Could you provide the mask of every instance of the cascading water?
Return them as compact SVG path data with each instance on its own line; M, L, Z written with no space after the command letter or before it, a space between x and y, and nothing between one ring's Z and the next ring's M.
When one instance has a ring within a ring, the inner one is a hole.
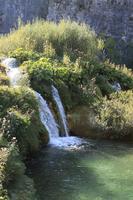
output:
M21 73L19 69L17 64L17 60L14 58L9 58L5 59L3 62L2 60L2 64L6 67L7 71L6 69L7 76L8 76L10 80L10 84L13 86L15 86L19 85L19 82L21 78Z
M38 100L39 104L39 109L41 121L46 128L49 134L51 140L51 138L59 137L59 132L57 123L56 123L52 113L47 103L43 98L38 92L36 92L36 96Z
M67 138L69 135L69 131L66 117L64 108L58 91L53 85L52 87L52 92L53 98L57 106L58 111L60 116L63 129L63 135L64 133Z
M40 117L41 121L47 130L49 134L50 138L59 137L58 125L56 123L52 113L47 103L39 93L35 92L35 94L37 98L39 105L39 109ZM22 77L21 71L20 70L17 64L17 60L14 58L7 58L1 63L6 67L7 75L10 80L10 84L13 86L18 86L19 84L19 82Z
M82 145L86 143L89 143L85 140L80 138L74 137L59 137L59 134L58 125L55 120L53 115L47 103L43 98L38 92L35 92L36 97L38 101L39 107L40 118L42 123L48 131L50 139L50 144L57 147L64 148L68 148L73 147L75 148ZM20 70L17 64L17 60L14 58L8 58L1 62L6 67L7 71L7 76L8 76L10 80L10 84L13 86L18 86L22 84L19 80L23 79L23 75ZM52 93L53 97L58 109L62 123L62 124L64 128L65 136L69 136L68 131L68 129L66 117L63 105L57 89L53 86L52 87Z

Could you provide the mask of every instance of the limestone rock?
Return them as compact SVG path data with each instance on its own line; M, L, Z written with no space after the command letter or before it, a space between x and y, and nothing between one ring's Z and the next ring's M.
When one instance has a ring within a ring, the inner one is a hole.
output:
M68 121L71 134L75 136L78 136L92 138L96 138L100 136L101 137L101 135L99 135L95 130L94 132L94 128L96 128L95 119L94 113L90 110L89 109L88 107L84 106L80 107L78 107L70 113L69 113L68 117Z
M63 18L68 19L72 19L80 22L84 22L90 25L97 33L102 32L109 36L111 35L117 38L125 37L126 41L133 38L133 0L0 0L0 32L2 33L9 32L10 28L12 28L16 26L19 16L24 22L31 21L36 18L42 18L50 20L58 21Z

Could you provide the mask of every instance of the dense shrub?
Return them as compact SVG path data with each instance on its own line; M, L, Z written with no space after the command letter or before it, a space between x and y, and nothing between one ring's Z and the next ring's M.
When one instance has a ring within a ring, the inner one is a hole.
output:
M36 199L35 191L33 187L33 183L31 179L28 178L25 174L25 170L26 168L19 153L19 151L15 143L15 141L11 141L11 143L7 145L3 148L0 148L0 199L5 200L15 200L25 199L27 200Z
M112 94L109 99L105 98L104 97L101 103L97 105L96 112L98 112L97 121L100 128L107 133L107 135L113 138L117 138L133 137L133 93L132 91L124 91L126 92L114 93Z
M32 200L30 199L36 200L36 190L35 192L33 181L28 177L25 174L26 167L23 161L28 153L32 153L40 148L41 143L46 144L48 140L47 132L42 125L39 118L38 107L34 93L31 89L18 87L14 88L3 85L9 85L9 80L6 75L6 70L4 66L0 65L0 126L0 200L21 200L25 199L28 200Z
M99 67L98 72L99 73L103 75L107 78L110 83L114 83L112 82L117 81L120 83L123 90L133 89L133 73L131 69L129 69L125 66L121 66L110 63L108 61L104 63L100 66L102 67Z
M39 59L39 54L36 53L32 51L27 51L21 48L17 49L13 50L15 51L9 52L9 56L15 58L16 58L19 63L20 64L24 62L25 61L31 60L35 60Z
M0 85L9 85L9 79L6 74L6 68L2 65L0 63Z
M121 38L119 41L118 38L108 37L107 38L104 34L100 34L100 36L102 40L103 42L104 40L104 57L108 58L112 62L118 64L123 64L123 63L132 68L133 66L133 42L131 41L125 41L124 38Z
M9 142L12 138L16 137L20 151L23 155L38 150L40 145L42 141L41 140L42 135L44 135L44 143L47 143L48 138L47 135L46 131L40 121L38 110L38 105L34 94L31 89L25 88L20 88L18 87L16 88L0 87L0 131L8 140Z
M4 66L0 64L0 72L4 74L6 74L6 70L5 66Z
M53 22L37 21L35 23L20 27L18 30L12 32L6 36L2 36L0 40L0 53L3 54L8 54L9 52L14 50L18 48L22 48L26 50L32 50L38 52L45 52L45 48L50 45L55 51L56 55L62 57L66 52L70 57L71 59L75 59L79 57L86 58L84 59L92 58L90 59L95 58L99 50L99 43L94 32L86 25L84 24L78 25L78 23L69 21L64 21L64 20L57 24Z
M112 89L112 85L113 85L115 81L120 83L122 90L124 90L133 89L133 74L132 70L127 68L126 66L122 66L113 64L108 61L103 62L103 63L89 61L85 63L84 62L82 67L83 69L82 73L83 73L82 77L85 85L89 78L90 79L94 78L96 82L96 85L100 88L103 95L108 95L115 91Z
M114 93L114 91L111 84L110 84L108 80L105 76L101 75L98 75L96 78L96 83L99 87L102 92L103 95L108 95L112 93L113 91Z
M31 85L32 88L37 91L41 93L47 100L51 101L52 97L51 96L51 84L55 85L58 89L66 109L70 109L74 106L83 104L87 104L94 100L97 95L96 93L95 95L95 83L90 79L86 81L88 82L84 84L82 80L83 79L83 75L81 67L77 67L77 64L69 61L68 63L68 60L66 65L66 60L60 61L55 59L51 59L44 57L36 61L30 61L23 63L22 68L22 69L28 73L30 79Z
M107 61L104 63L100 63L91 60L87 62L83 62L77 59L76 62L71 62L68 56L64 56L64 60L59 60L51 58L42 57L36 61L30 60L22 64L22 69L28 73L30 80L32 88L40 93L45 96L45 98L51 101L51 85L54 84L58 88L62 98L65 106L69 109L75 106L85 104L89 104L95 101L105 95L109 96L114 90L112 86L114 83L116 81L120 83L122 90L127 90L133 88L133 75L132 71L124 66L120 66L112 64Z
M0 72L0 85L9 85L10 81L9 83L9 78L3 73Z

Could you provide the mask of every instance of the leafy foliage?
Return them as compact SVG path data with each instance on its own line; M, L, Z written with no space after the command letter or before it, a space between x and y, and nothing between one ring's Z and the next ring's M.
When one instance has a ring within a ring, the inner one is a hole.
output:
M103 63L96 62L92 61L85 63L84 62L82 67L83 69L82 74L83 72L83 81L86 82L86 80L94 78L96 82L96 84L100 89L103 95L103 96L111 94L113 92L112 86L114 83L116 81L120 83L122 90L126 90L133 89L133 74L132 70L127 68L126 66L117 65L110 63L108 60Z
M30 152L37 151L39 148L41 141L40 134L43 134L45 139L45 143L47 143L47 134L40 121L38 110L38 107L34 93L29 89L27 88L15 88L1 87L0 90L0 131L9 141L14 137L16 137L20 151L24 155Z
M110 137L119 139L125 137L132 137L133 127L133 120L132 122L133 116L133 92L131 91L124 91L126 92L115 93L111 95L109 99L105 98L104 97L101 103L100 101L100 105L97 105L97 113L98 111L97 121L99 125Z
M48 51L48 46L55 50L55 54L58 56L63 57L64 54L67 53L71 59L75 60L76 58L81 57L85 59L91 58L95 58L97 54L99 51L99 44L95 34L89 27L84 24L79 25L75 22L67 21L62 20L61 22L57 24L53 22L40 21L36 21L36 22L32 24L28 24L25 26L22 25L18 30L12 32L6 36L2 36L0 40L0 50L1 54L7 54L12 51L18 48L22 48L26 50L31 51L31 50L35 52L47 53L46 48Z
M48 140L48 136L46 131L40 122L38 110L38 105L34 94L32 90L25 87L18 87L14 88L3 85L9 85L9 81L6 75L6 70L4 66L0 65L0 126L0 200L16 200L26 199L32 200L30 199L36 200L36 190L35 192L33 181L25 175L26 167L23 160L27 154L35 152L39 149L41 144L46 144Z
M20 64L24 62L24 61L31 60L37 60L39 58L39 54L36 53L32 51L26 51L25 49L25 51L21 48L19 48L11 52L9 52L9 56L17 59L17 60Z
M0 74L0 85L9 85L9 79L5 74L1 73Z
M96 97L94 87L91 90L87 85L95 84L92 80L88 80L88 82L85 86L82 80L83 79L82 74L83 76L82 69L79 68L81 67L77 67L77 64L69 61L68 63L68 60L66 65L66 60L60 61L55 59L51 59L44 57L36 61L32 61L24 62L22 66L21 66L23 70L26 70L29 76L31 83L32 88L37 91L41 93L41 94L46 96L44 97L50 101L51 101L51 86L52 84L56 86L59 90L61 96L66 109L70 109L74 106L82 104L89 103Z
M6 74L6 70L4 66L0 64L0 85L9 85L9 79Z
M23 162L18 149L15 143L17 143L15 141L11 141L11 143L6 145L4 148L0 148L0 199L5 200L26 199L28 200L33 199L35 200L36 198L35 191L33 187L33 183L32 180L25 175L25 170L26 168Z
M85 109L92 110L93 116L89 113L86 118L88 121L87 125L93 121L93 124L101 130L106 133L107 137L115 138L132 137L133 125L132 121L133 117L133 74L131 70L124 66L114 65L108 61L104 62L100 62L98 58L100 51L103 47L103 41L98 39L93 31L87 26L83 24L80 25L74 22L64 20L57 24L52 22L37 21L33 24L21 25L18 30L13 31L9 34L0 38L0 53L17 59L25 76L25 81L29 83L28 79L30 79L30 84L33 89L39 92L50 102L52 102L51 91L51 85L55 85L58 89L66 109L69 111L76 107L85 105ZM3 200L9 200L8 192L13 200L30 199L36 199L32 181L28 177L24 175L25 171L25 166L22 160L25 156L38 150L42 143L46 144L48 141L48 136L46 131L42 125L39 118L38 105L33 90L26 87L8 87L9 83L4 66L0 65L0 155L0 198ZM122 88L121 93L115 93L112 86L115 81L119 82ZM109 50L113 57L113 50L115 45L112 41L108 41L111 46ZM89 116L93 119L89 121ZM17 192L22 190L27 192Z

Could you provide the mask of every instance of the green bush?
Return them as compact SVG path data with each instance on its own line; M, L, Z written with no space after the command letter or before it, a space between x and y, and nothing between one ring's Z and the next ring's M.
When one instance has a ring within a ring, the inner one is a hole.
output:
M132 122L133 116L133 92L131 91L122 91L124 92L114 93L112 94L109 99L105 98L103 98L102 103L101 101L99 105L97 105L96 112L98 112L97 118L97 122L100 128L107 133L110 137L120 139L120 138L131 137L133 138L133 120Z
M15 143L15 141L11 141L6 147L2 148L0 148L0 199L5 200L15 200L28 199L26 200L36 199L36 196L34 186L32 180L25 175L25 170L26 168L24 163L23 162L18 149Z
M51 59L43 57L36 61L30 61L23 63L22 68L24 70L26 70L29 76L31 85L32 88L42 94L46 99L50 101L52 100L51 93L51 84L55 85L58 89L64 104L65 108L68 109L68 110L77 105L90 103L89 102L93 99L95 99L96 95L94 93L95 89L94 87L90 89L89 87L83 86L82 81L83 77L82 76L82 69L79 68L81 67L77 67L77 64L69 61L68 63L68 60L66 65L66 61L60 61L55 59ZM93 82L88 80L87 84L92 86L91 82Z
M33 181L25 175L26 166L22 160L27 154L35 152L39 149L41 144L46 144L48 140L48 136L46 131L41 123L39 118L38 107L35 96L32 90L27 88L21 88L19 87L13 88L5 86L0 86L0 200L24 200L22 199L32 200L30 199L36 200L36 190L35 192ZM5 77L5 72L2 66L2 72Z
M25 61L31 60L35 60L39 59L39 54L36 53L32 51L27 51L21 48L17 49L13 50L15 51L9 52L9 57L11 57L16 58L19 63L20 64L24 62Z
M81 57L85 59L94 58L95 58L97 54L99 51L99 43L94 32L86 25L84 24L79 25L78 23L69 21L64 21L64 20L57 24L53 22L40 21L36 21L36 22L32 24L22 25L18 30L14 31L13 31L9 34L0 38L0 53L3 54L7 54L12 51L13 51L18 48L22 48L25 50L33 51L37 52L46 53L45 49L49 46L50 48L50 46L55 50L55 54L58 56L62 57L66 52L70 57L70 58L75 60L76 58Z
M88 79L95 79L96 83L96 84L100 89L103 95L108 95L113 92L115 91L111 88L115 81L119 82L121 86L122 90L126 90L133 89L133 74L132 70L127 68L126 66L122 66L113 64L108 61L106 61L103 63L96 62L92 61L87 61L89 62L83 63L82 70L83 68L82 73L83 73L82 78L84 82L84 84L87 84Z
M9 79L6 74L6 68L2 65L0 63L0 86L3 85L9 85L10 81L9 83Z
M0 64L0 73L6 74L6 70L5 66L4 66Z
M7 191L4 187L3 183L5 179L4 173L5 175L4 170L5 164L7 160L7 151L4 146L4 148L2 148L4 149L0 148L0 199L4 200L8 200ZM3 139L0 138L2 146L3 146Z
M0 72L0 85L9 85L10 84L9 79L5 74Z
M4 87L0 87L0 131L8 140L9 142L12 138L16 137L20 151L24 156L28 153L33 153L33 152L38 150L42 142L47 143L48 139L47 133L40 121L38 109L38 105L34 94L33 91L27 88L19 88L21 87L14 88ZM42 137L42 135L44 135L43 137L44 141L41 141Z
M102 92L103 95L105 95L103 96L108 95L114 92L114 91L111 84L110 84L108 80L105 76L101 75L100 75L96 77L96 83Z
M28 74L32 88L37 91L41 93L47 100L51 101L51 85L54 84L58 88L64 104L66 109L70 109L74 106L85 104L89 104L95 101L102 96L109 95L115 91L112 87L115 81L119 82L123 90L133 89L133 75L132 71L125 66L114 65L108 61L102 63L92 60L86 62L80 59L80 58L75 61L77 62L71 62L69 56L65 53L62 60L53 57L49 58L44 56L44 54L38 54L38 57L35 58L25 57L27 61L22 64L22 70ZM21 49L19 54L18 59L21 59L21 55L25 54L27 55L32 52L25 51ZM64 94L63 90L65 90L68 95ZM13 53L17 52L17 50Z
M3 183L4 181L4 186L5 184L7 188L9 184L14 182L18 180L21 176L22 175L25 173L25 169L26 169L24 164L21 159L21 157L17 148L18 147L16 147L14 142L13 142L11 143L10 144L10 148L9 146L6 150L6 154L5 155L6 157L2 160L6 163L4 167L4 175L3 173L4 178Z
M100 65L96 70L97 75L102 75L107 78L107 80L111 83L115 82L113 81L118 81L120 84L123 90L133 89L133 73L131 69L129 69L125 66L121 66L110 63L108 61Z

